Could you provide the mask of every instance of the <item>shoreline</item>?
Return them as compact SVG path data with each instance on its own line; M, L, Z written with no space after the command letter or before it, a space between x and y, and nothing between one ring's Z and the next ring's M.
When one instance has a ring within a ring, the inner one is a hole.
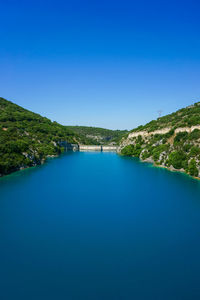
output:
M118 154L125 157L129 157L136 158L142 163L147 163L153 166L153 167L165 169L170 172L174 172L181 173L187 176L188 176L193 179L200 180L200 177L196 177L189 174L182 170L178 169L170 169L169 167L161 165L156 164L154 161L147 160L143 160L140 158L132 155L128 156L129 155L122 155L119 151Z
M170 169L170 167L165 166L157 164L156 163L152 161L152 162L145 160L141 160L143 159L139 158L140 161L146 163L144 162L152 164L155 167L162 168L167 170L171 172L174 172L181 173L190 177L191 178L195 179L200 180L200 177L196 177L191 175L180 169ZM132 157L134 157L133 155Z
M120 155L121 156L137 158L142 163L147 163L152 165L153 167L165 169L170 172L174 172L181 173L188 176L193 179L199 180L200 182L200 177L196 177L189 174L182 170L178 169L173 169L166 166L161 165L157 164L153 161L146 160L142 160L141 158L134 156L121 155L118 151L104 151L107 152L112 152ZM63 153L59 154L61 155L48 155L45 160L42 161L38 164L31 166L25 166L18 169L8 174L0 174L0 181L1 179L6 177L25 170L34 168L38 166L40 166L44 164L50 159L52 159L60 157ZM79 151L82 152L101 152L99 151L91 151L84 150L86 151ZM67 150L66 152L68 152Z
M15 168L17 169L7 174L0 174L0 179L3 178L8 177L6 176L10 176L19 172L24 171L28 169L30 169L38 167L43 165L50 159L56 158L60 156L61 155L48 155L46 158L41 160L40 163L36 163L30 166L24 166L17 168Z
M76 151L72 150L68 150L63 152L59 154L51 155L47 155L45 159L43 159L38 163L36 163L30 166L22 166L7 174L0 174L0 181L2 177L3 178L4 178L11 175L19 172L22 171L33 168L43 165L47 163L47 161L52 159L61 157L64 154L70 152L72 153L77 152L97 152L102 153L102 152L106 153L110 152L111 153L117 153L117 151L112 149L107 149L103 151L95 150L90 149L92 150L84 149L86 150L78 150Z

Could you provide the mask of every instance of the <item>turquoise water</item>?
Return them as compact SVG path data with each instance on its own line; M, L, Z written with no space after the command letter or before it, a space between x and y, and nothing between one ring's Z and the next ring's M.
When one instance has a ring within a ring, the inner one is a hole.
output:
M47 165L15 173L0 180L0 299L30 300L91 299L91 300L146 299L160 300L167 299L200 299L200 182L182 174L170 172L166 170L152 167L150 164L140 163L137 159L120 157L114 153L68 153L59 158L49 160Z

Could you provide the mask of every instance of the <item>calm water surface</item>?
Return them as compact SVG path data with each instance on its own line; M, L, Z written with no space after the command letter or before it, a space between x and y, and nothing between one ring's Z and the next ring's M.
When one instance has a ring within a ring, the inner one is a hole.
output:
M200 299L200 182L182 174L174 173L142 163L135 159L121 157L113 153L77 153L67 153L59 158L51 160L43 166L23 171L0 179L0 300L27 300L98 299L106 300L131 299L161 300L166 299Z

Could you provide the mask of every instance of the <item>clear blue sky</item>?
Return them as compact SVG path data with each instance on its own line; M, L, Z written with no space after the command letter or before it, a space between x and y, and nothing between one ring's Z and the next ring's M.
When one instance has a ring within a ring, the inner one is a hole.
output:
M120 129L130 129L153 119L157 118L157 111L161 109L166 114L200 100L200 1L175 1L111 0L87 0L20 1L0 0L0 96L9 99L22 106L66 125L86 125Z

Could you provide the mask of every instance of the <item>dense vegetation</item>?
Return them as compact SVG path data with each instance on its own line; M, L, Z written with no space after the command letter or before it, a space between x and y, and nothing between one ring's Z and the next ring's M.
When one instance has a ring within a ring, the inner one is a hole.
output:
M63 142L85 144L118 144L121 138L127 131L113 130L109 130L100 128L79 126L63 126L46 118L25 109L3 98L0 98L0 176L31 166L34 166L43 163L47 157L58 155L64 151Z
M191 175L191 176L200 177L200 129L192 129L191 127L195 125L200 125L200 103L197 103L192 106L180 110L170 115L158 119L157 121L153 121L144 126L139 129L151 132L148 136L140 135L137 137L129 137L123 140L121 146L121 154L138 157L143 160L149 161L162 166L175 170L181 170ZM165 134L153 134L153 131L165 127L172 128ZM185 129L180 133L178 129L188 127L190 128ZM137 129L133 131L138 131L138 127Z
M103 145L108 144L119 144L121 138L129 131L125 130L112 130L101 128L96 127L78 126L67 126L67 128L68 128L74 132L75 132L80 136L81 136L84 141L85 144Z
M25 109L13 103L2 98L0 98L0 175L7 174L24 167L33 166L41 163L49 156L59 155L64 150L60 145L60 141L75 142L81 138L69 129L55 122L52 122L48 119Z
M170 126L174 128L183 127L189 127L200 124L200 102L198 102L193 105L181 109L171 114L161 117L156 120L153 120L145 125L142 125L131 131L138 131L145 130L149 132L164 128Z

